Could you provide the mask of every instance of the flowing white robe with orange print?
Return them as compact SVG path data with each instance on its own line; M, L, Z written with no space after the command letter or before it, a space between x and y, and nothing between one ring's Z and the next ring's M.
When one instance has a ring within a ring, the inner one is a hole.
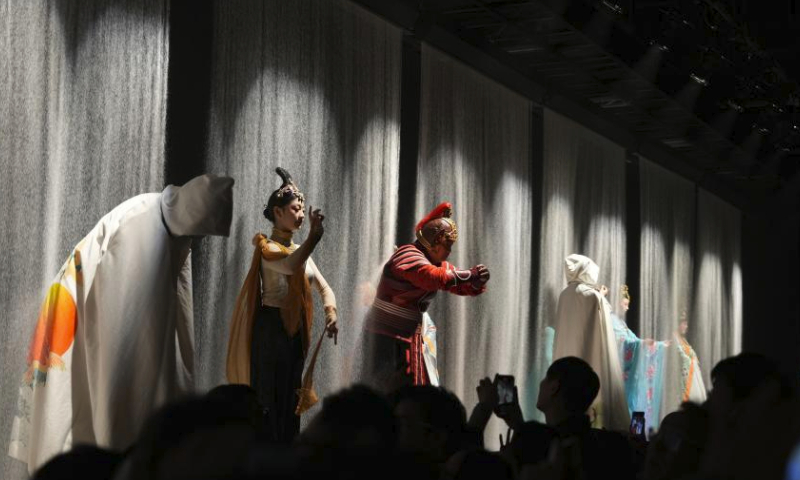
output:
M146 418L161 405L193 389L193 367L194 345L190 247L191 235L228 235L231 219L233 179L205 175L192 180L182 187L167 187L164 192L139 195L124 202L110 212L78 243L52 284L42 306L27 358L28 367L20 387L17 415L13 423L9 455L27 463L30 472L75 443L88 443L119 450L129 447L135 440Z

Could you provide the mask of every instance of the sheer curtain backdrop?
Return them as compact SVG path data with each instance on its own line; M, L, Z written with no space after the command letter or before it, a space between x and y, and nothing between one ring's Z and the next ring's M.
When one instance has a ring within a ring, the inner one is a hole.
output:
M566 285L564 273L564 258L573 253L583 254L594 260L600 268L600 282L612 288L609 301L615 306L618 301L619 288L613 288L625 282L626 265L625 182L625 152L622 147L552 110L544 109L544 139L541 235L539 242L539 290L537 294L535 333L537 337L536 359L531 370L532 377L530 397L534 400L525 413L531 418L544 419L535 408L535 400L538 393L538 382L543 376L551 360L549 356L552 334L551 325L555 319L558 296Z
M269 196L281 183L274 171L278 165L287 169L306 196L306 207L322 208L326 216L324 237L312 256L337 296L340 326L338 346L326 339L315 373L316 389L321 398L357 380L363 310L359 286L379 270L392 251L396 225L399 140L401 31L346 1L269 1L236 2L236 9L224 2L215 2L210 135L205 170L234 176L234 219L230 238L204 239L201 254L195 256L195 306L200 389L206 389L225 382L225 358L233 303L244 279L253 250L252 239L256 232L271 233L271 224L261 215ZM317 298L312 338L318 337L324 324L321 301ZM298 244L307 237L307 224L294 239ZM311 419L318 406L303 417Z
M36 0L16 1L0 1L0 191L0 247L5 253L4 266L0 271L0 305L4 335L0 355L0 477L7 479L28 477L22 464L7 456L9 436L27 356L27 350L46 289L71 250L105 213L129 197L163 189L167 69L169 56L168 2L159 0L121 2L94 0L48 2Z
M201 392L223 383L231 312L251 259L253 235L272 230L262 213L270 193L281 184L274 167L286 167L306 196L307 206L324 209L326 234L312 256L338 297L340 344L326 340L315 374L320 398L360 380L362 323L372 289L399 236L413 242L414 232L396 232L398 211L408 211L419 218L441 201L452 201L460 233L450 261L463 268L484 262L493 273L486 294L472 299L440 293L430 312L438 327L439 367L443 386L457 393L468 410L475 404L478 380L496 373L515 375L525 418L544 420L535 407L539 382L550 363L557 298L565 285L564 258L571 253L585 254L600 266L600 282L611 288L610 303L617 307L626 273L626 150L572 120L543 107L542 129L535 132L532 102L426 44L422 44L417 189L407 203L398 203L402 30L347 0L245 0L212 3L213 41L210 58L210 106L205 155L188 168L235 177L232 236L197 240L193 257L197 388ZM6 257L0 273L0 324L6 332L0 354L0 478L27 479L24 465L5 455L30 341L46 289L77 241L106 213L128 197L163 190L166 165L165 152L170 7L168 0L60 0L0 0L0 206L0 246ZM695 349L708 389L711 367L742 349L741 211L647 159L640 159L641 236L639 290L630 292L639 305L641 338L671 339L685 310L689 321L688 340ZM680 366L670 357L665 382L680 382ZM487 445L493 448L502 424L495 418L487 431ZM317 298L313 338L321 333L324 312ZM671 396L661 410L662 416L678 406ZM533 177L541 166L541 191L534 191ZM542 148L542 165L534 165L534 149ZM307 237L307 225L294 240L299 243ZM542 145L532 144L541 132Z
M530 318L530 275L532 248L531 230L534 195L531 185L531 102L423 43L419 161L417 180L416 215L419 219L443 200L452 202L459 233L450 261L459 267L468 268L480 263L487 264L492 276L486 293L478 297L458 297L442 292L433 303L431 315L438 328L438 362L443 386L455 392L462 400L469 411L477 401L475 389L480 379L497 373L515 375L521 396L528 390L527 380ZM487 430L486 440L491 442L501 430L496 418ZM413 240L413 231L405 233L409 242Z
M703 189L698 189L697 233L694 307L689 317L689 331L687 336L697 353L707 388L711 389L710 372L715 364L725 358L741 352L742 310L741 233L741 211Z
M694 285L695 231L697 210L696 189L693 183L645 159L640 159L640 197L641 219L639 292L632 291L633 302L640 302L639 315L640 337L673 341L682 313L691 311L694 298ZM664 359L663 390L659 420L679 407L684 390L681 386L680 358L675 344L674 349L668 349Z

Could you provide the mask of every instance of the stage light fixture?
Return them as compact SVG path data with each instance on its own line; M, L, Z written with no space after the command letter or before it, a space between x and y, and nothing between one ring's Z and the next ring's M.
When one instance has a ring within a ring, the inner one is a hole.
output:
M768 127L759 125L760 124L755 123L751 126L756 132L762 135L768 135L771 131Z
M779 105L777 103L773 102L772 104L771 102L771 106L776 113L780 114L784 113L784 109Z
M655 47L662 52L669 52L670 48L666 45L656 40L651 40L649 44Z
M604 0L600 3L609 11L617 15L623 15L624 12L621 6L615 3L611 2L607 0Z
M738 112L738 113L742 113L746 110L745 109L742 105L737 102L733 100L730 99L726 102L728 107Z
M707 87L710 83L708 79L701 77L694 73L693 72L690 76L691 80L704 87Z

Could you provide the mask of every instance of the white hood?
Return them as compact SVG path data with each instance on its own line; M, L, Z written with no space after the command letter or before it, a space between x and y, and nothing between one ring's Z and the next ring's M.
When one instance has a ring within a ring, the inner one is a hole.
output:
M205 235L228 236L230 231L233 204L232 189L234 182L233 178L206 174L194 178L182 186L169 185L163 191L161 201L161 209L164 220L170 233L174 236L201 236Z
M585 256L577 254L572 254L565 258L565 276L568 283L577 282L593 286L597 285L599 277L599 266L589 258Z

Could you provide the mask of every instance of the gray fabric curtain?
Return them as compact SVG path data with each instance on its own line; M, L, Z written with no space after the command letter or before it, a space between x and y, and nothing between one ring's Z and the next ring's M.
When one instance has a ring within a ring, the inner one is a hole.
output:
M0 477L7 479L26 477L22 464L6 456L12 420L26 362L27 350L45 292L72 248L105 213L124 200L139 193L160 191L163 187L167 67L169 58L167 2L161 0L120 2L95 0L50 2L9 0L0 2L0 198L0 247L5 253L4 267L0 271L0 304L4 313L1 320L5 334L0 359Z
M690 182L643 158L640 162L641 221L640 260L640 292L631 292L634 301L640 301L639 323L641 336L659 339L668 339L675 332L681 312L690 310L693 290L694 251L696 211L695 185Z
M539 246L539 291L535 309L537 346L532 372L536 379L532 384L531 396L533 403L526 412L530 418L544 419L534 407L539 383L551 359L552 323L555 319L558 296L566 285L564 273L564 258L573 253L583 254L594 260L600 268L600 282L611 287L624 283L626 269L625 184L625 153L623 148L576 123L546 108L544 114L544 139L541 235ZM609 300L614 306L618 301L618 288L612 288Z
M697 197L698 207L697 219L696 272L693 309L689 316L689 330L687 337L697 351L707 388L711 388L710 371L717 362L741 351L742 300L741 255L741 212L717 197L702 189L698 189Z
M431 315L438 328L438 362L443 386L455 392L470 410L477 400L475 389L480 378L498 373L515 375L521 396L527 391L527 365L524 359L529 349L531 243L532 210L534 199L531 183L531 105L529 101L430 47L423 45L419 160L417 180L416 215L419 219L442 201L452 201L460 235L449 261L461 268L469 268L479 263L486 264L492 273L487 292L477 298L464 298L441 292L432 307ZM493 424L487 432L487 440L496 439L499 425ZM406 234L408 241L413 241L413 231Z
M236 178L234 220L230 238L207 238L195 243L194 280L197 387L201 391L223 383L230 316L249 263L254 234L272 229L261 213L270 193L280 185L274 167L288 168L306 195L307 205L324 209L327 233L312 256L337 295L341 332L338 346L327 340L316 373L318 393L321 397L360 379L362 322L369 294L394 246L398 209L412 209L419 218L441 201L451 201L461 234L450 260L464 269L483 262L493 271L488 293L476 299L440 294L431 313L439 328L439 367L443 382L471 408L478 379L498 373L516 375L525 417L542 419L535 407L539 379L548 365L557 297L565 285L562 261L571 253L583 253L599 263L601 280L611 288L610 303L619 304L619 285L626 283L625 154L621 147L555 112L544 109L542 192L533 192L532 103L425 44L422 49L420 136L417 190L412 206L398 204L400 118L401 30L344 0L251 1L214 3L210 113L206 157L197 159L197 170ZM108 210L139 193L160 191L164 187L167 72L169 61L169 5L166 0L0 1L0 205L0 247L7 254L0 275L0 304L6 333L0 355L0 453L5 452L29 344L44 293L72 247ZM742 311L740 211L646 160L641 161L641 292L631 292L641 304L641 335L665 340L674 330L681 311L687 308L690 321L688 337L697 352L705 379L716 361L740 351ZM0 477L25 478L24 466L0 454ZM317 300L313 338L321 334L323 311ZM494 419L487 439L497 438L500 426ZM540 222L541 238L532 238L533 222ZM538 275L539 290L531 292L531 275ZM532 218L537 202L541 202L542 218ZM295 239L305 240L307 227ZM411 231L399 235L413 241Z
M360 292L392 252L396 223L399 145L401 30L344 1L271 1L238 2L236 9L223 2L215 2L211 111L206 171L234 176L234 219L230 238L206 238L194 258L196 330L198 357L198 388L206 389L225 382L225 361L232 307L248 269L253 247L251 241L256 232L271 233L271 224L261 215L270 194L281 185L274 167L286 167L306 196L306 207L322 208L326 216L325 234L312 257L336 294L340 321L339 345L326 339L316 371L316 387L320 398L358 379L363 312ZM312 337L315 341L324 325L322 305L315 293L316 310ZM308 229L305 225L294 240L299 244L306 238ZM302 418L312 417L318 407Z
M641 218L639 291L630 291L634 302L640 302L639 321L641 338L675 341L674 335L683 312L689 313L692 308L693 295L695 247L697 211L696 189L694 184L645 159L640 159L640 198ZM660 414L661 419L679 407L684 392L679 351L676 343L667 352L664 358L663 385ZM698 351L700 358L705 355Z

